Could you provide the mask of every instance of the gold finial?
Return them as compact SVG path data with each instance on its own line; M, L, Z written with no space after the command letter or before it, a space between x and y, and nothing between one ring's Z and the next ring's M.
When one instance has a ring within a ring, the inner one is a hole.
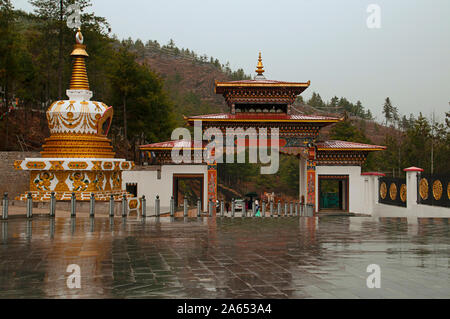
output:
M71 54L74 58L73 64L72 75L70 86L70 90L89 90L89 84L86 70L85 61L85 57L89 56L86 51L86 47L87 46L83 45L84 39L80 29L79 27L75 37L77 43L74 45L74 49Z
M257 68L256 72L258 75L262 75L265 72L264 67L262 61L261 52L259 52L259 56Z

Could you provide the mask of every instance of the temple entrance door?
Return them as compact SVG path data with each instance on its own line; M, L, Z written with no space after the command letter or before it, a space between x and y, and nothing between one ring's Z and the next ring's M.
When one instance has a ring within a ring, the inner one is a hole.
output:
M319 211L338 211L349 212L349 176L329 176L319 175Z
M175 208L180 208L184 206L184 202L185 196L188 200L189 207L197 207L197 202L200 197L202 205L203 210L204 177L201 173L200 175L194 174L178 174L173 176L173 195L175 203Z

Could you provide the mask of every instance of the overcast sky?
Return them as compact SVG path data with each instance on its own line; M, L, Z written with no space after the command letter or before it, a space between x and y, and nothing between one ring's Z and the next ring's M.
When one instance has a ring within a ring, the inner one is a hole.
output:
M97 15L106 17L112 27L112 32L120 38L149 39L165 44L172 38L177 46L192 49L196 52L217 58L223 63L229 61L233 69L242 68L248 73L254 74L259 50L261 50L266 71L266 77L270 79L301 82L311 80L311 88L303 94L307 98L316 90L326 101L335 95L347 97L352 102L359 100L380 119L382 106L386 97L390 97L394 105L404 114L423 112L428 117L434 110L441 121L445 112L450 110L450 0L292 0L229 0L225 1L207 0L93 0L91 10ZM370 4L377 4L381 9L381 29L369 29L367 25L367 9ZM26 0L13 0L14 7L29 11L33 9Z

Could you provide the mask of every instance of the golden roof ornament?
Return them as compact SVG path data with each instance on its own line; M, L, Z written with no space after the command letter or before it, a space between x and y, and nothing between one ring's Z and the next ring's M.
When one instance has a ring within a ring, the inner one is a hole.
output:
M262 79L260 80L265 79L264 75L262 74L265 72L264 67L262 61L261 51L260 53L259 51L259 57L256 71L257 75L256 74L255 80Z

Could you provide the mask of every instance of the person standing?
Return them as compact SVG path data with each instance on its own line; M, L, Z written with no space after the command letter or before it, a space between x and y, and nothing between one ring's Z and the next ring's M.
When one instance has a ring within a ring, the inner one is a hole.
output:
M260 217L261 216L260 212L260 208L258 199L256 199L254 204L255 204L256 217Z

